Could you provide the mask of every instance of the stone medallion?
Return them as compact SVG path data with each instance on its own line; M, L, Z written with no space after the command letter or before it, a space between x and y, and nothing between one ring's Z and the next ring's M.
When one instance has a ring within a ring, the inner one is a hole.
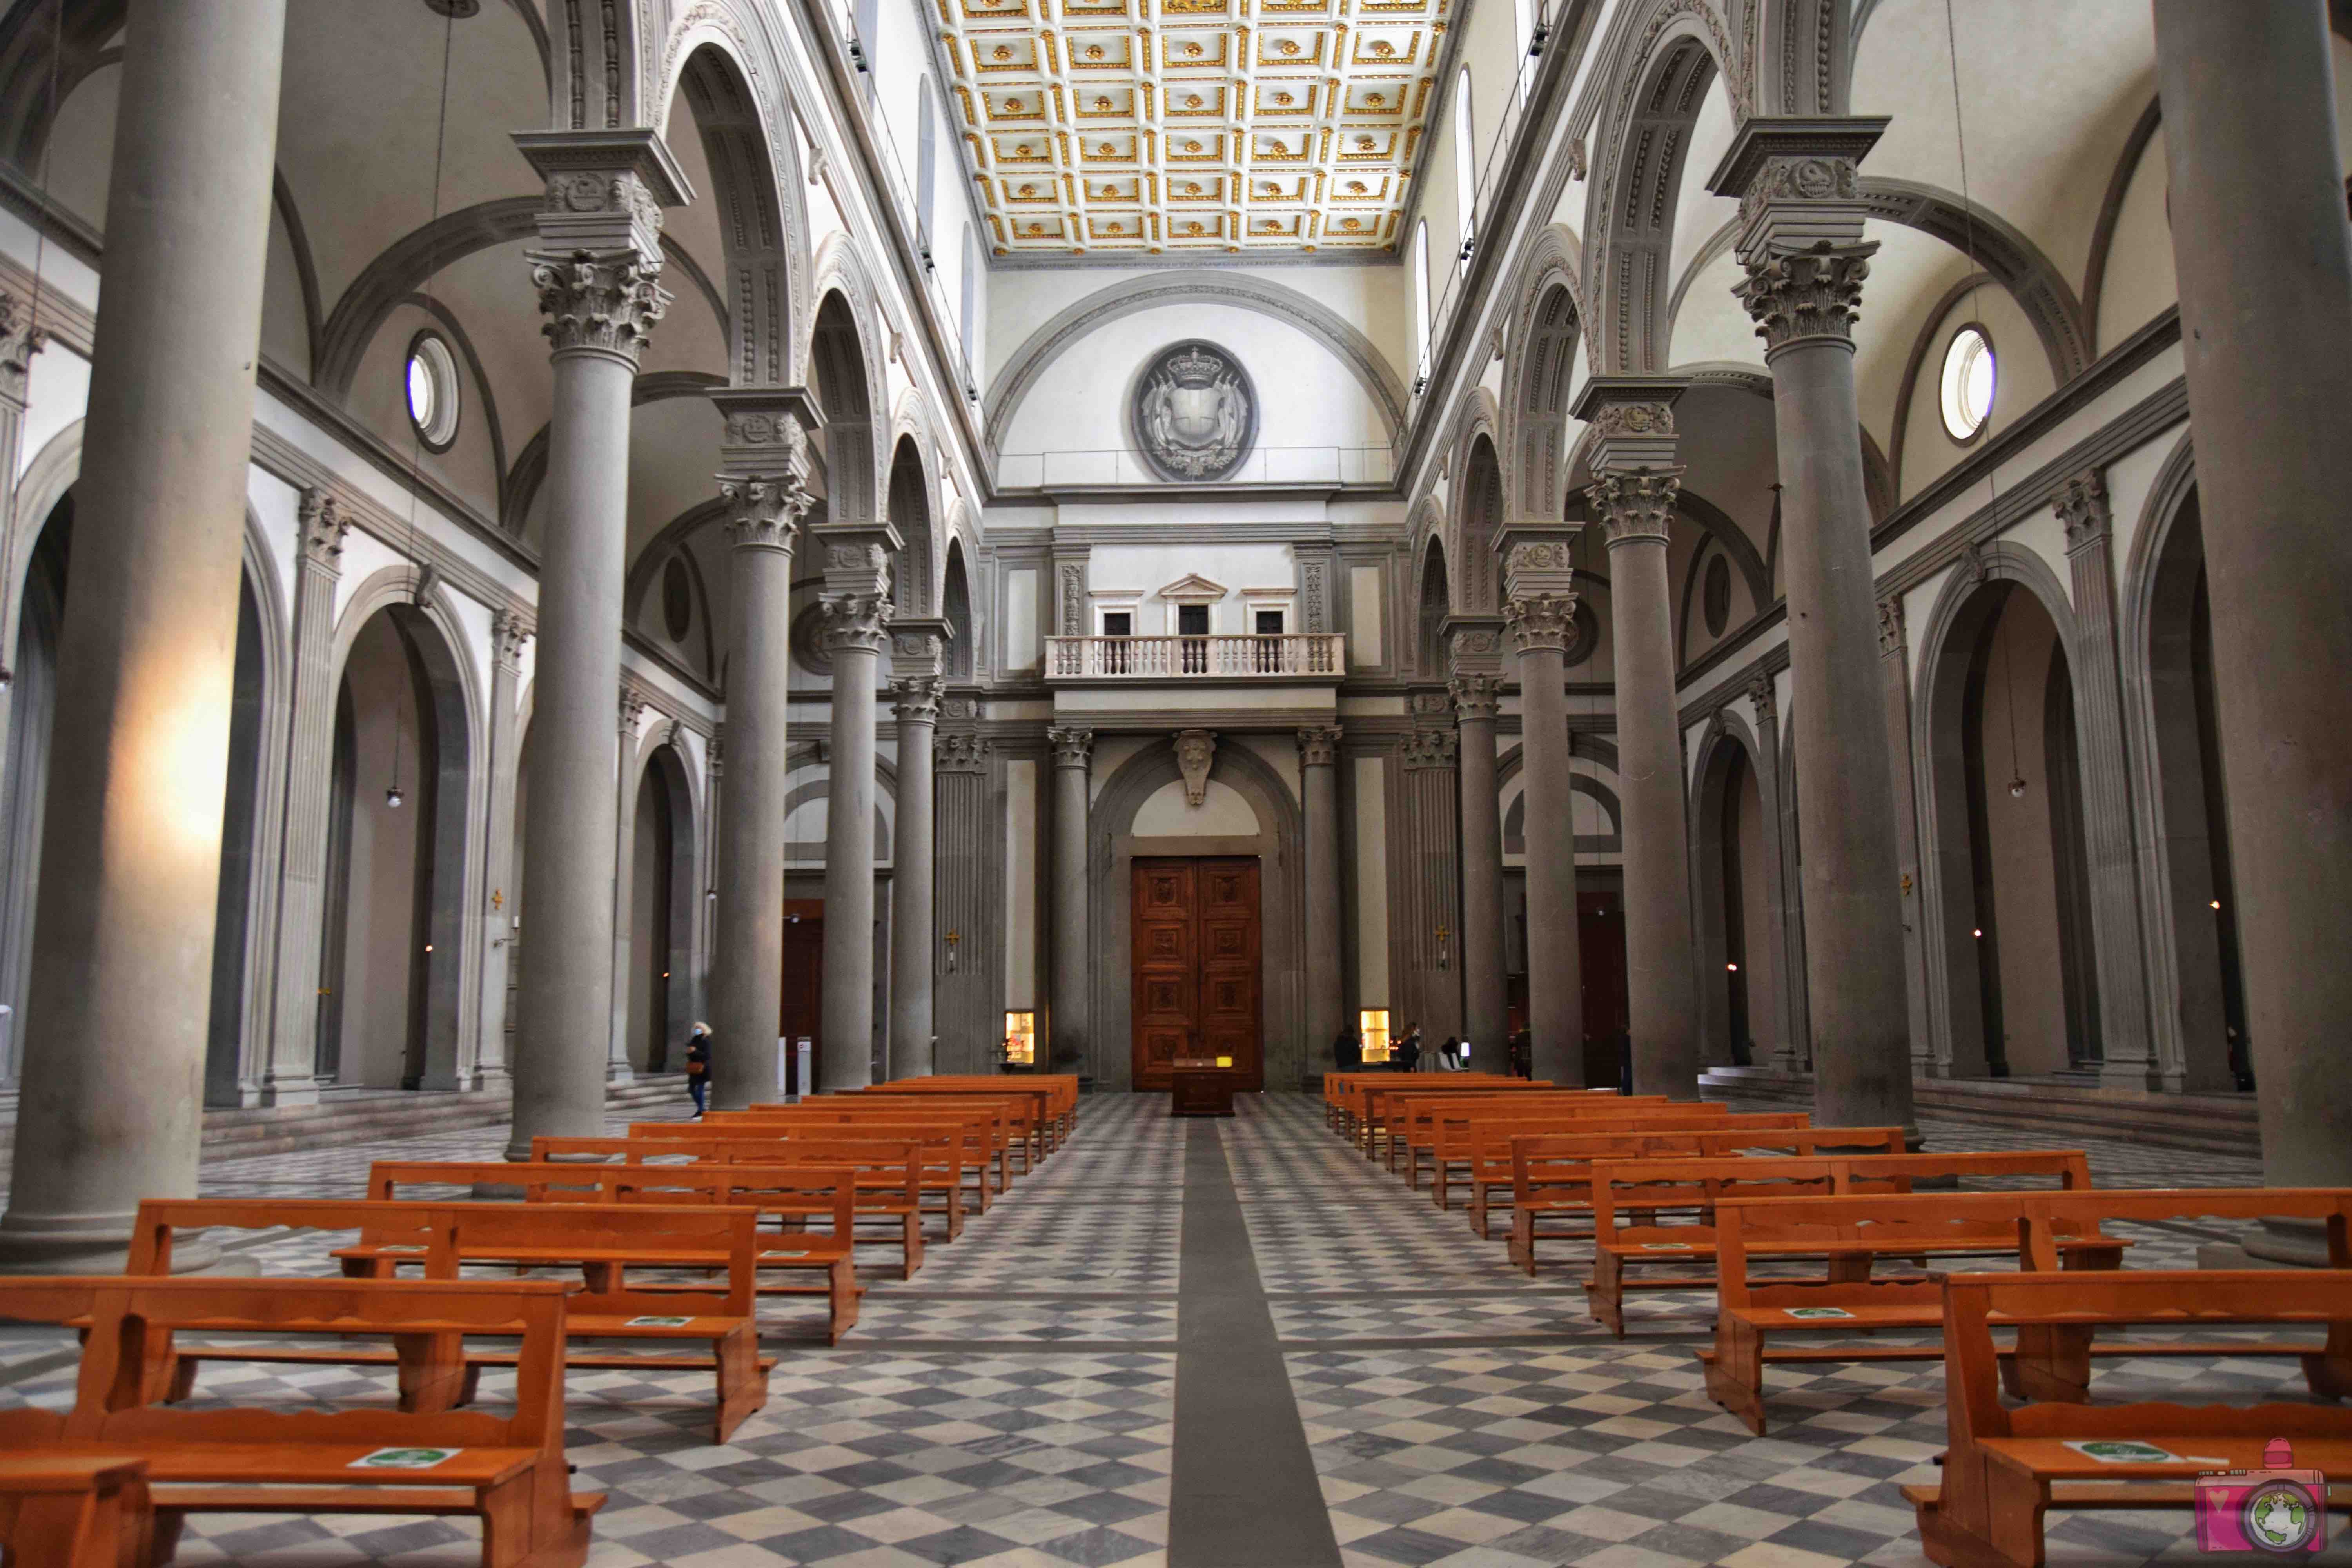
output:
M1136 447L1159 477L1177 483L1225 479L1239 468L1252 450L1257 428L1258 402L1247 374L1231 354L1208 342L1186 341L1163 349L1146 363L1130 401L1129 420Z

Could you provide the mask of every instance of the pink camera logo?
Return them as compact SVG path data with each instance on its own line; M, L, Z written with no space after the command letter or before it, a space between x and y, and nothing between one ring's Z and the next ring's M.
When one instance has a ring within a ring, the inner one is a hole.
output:
M2326 1546L2326 1482L2323 1471L2294 1468L2291 1444L2280 1438L2267 1444L2262 1469L2207 1472L2195 1480L2193 1496L2198 1547L2206 1552L2258 1552L2281 1556L2320 1552Z

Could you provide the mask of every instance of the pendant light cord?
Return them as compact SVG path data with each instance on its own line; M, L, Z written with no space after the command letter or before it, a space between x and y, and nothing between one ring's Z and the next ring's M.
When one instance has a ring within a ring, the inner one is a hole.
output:
M433 316L433 284L437 269L437 224L441 210L454 42L455 7L444 10L444 41L432 183L423 281L418 291L429 316ZM410 576L410 595L413 603L422 588L422 572L417 556L418 511L425 431L412 406L411 485L405 552Z

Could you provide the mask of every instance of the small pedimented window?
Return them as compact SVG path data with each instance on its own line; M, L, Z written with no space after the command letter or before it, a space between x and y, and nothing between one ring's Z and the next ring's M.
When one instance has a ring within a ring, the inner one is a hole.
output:
M1947 348L1940 378L1940 405L1943 425L1953 441L1964 443L1973 440L1984 428L1991 415L1997 385L1997 365L1992 345L1982 327L1972 324L1958 329Z
M446 340L436 331L420 331L412 342L405 359L404 387L407 411L416 436L426 448L436 453L446 451L456 441L461 407L460 386L455 356Z

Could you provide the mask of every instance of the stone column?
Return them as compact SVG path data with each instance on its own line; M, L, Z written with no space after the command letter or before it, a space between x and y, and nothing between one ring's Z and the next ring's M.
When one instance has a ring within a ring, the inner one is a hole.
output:
M1051 929L1054 947L1051 967L1048 1065L1056 1071L1066 1065L1080 1072L1095 1072L1091 1051L1090 964L1090 912L1087 831L1090 754L1095 737L1091 730L1056 726L1046 731L1054 759L1052 889Z
M1305 949L1307 989L1307 1061L1319 1064L1346 1021L1343 961L1340 842L1337 779L1340 727L1335 724L1303 727L1297 733L1301 765L1305 840Z
M900 544L894 531L876 521L820 524L811 532L824 546L823 645L832 661L824 970L820 1090L830 1091L863 1087L875 1081L876 740L879 662L890 617L887 558Z
M934 739L940 702L942 648L949 634L945 621L899 622L893 631L893 697L898 724L897 791L893 865L889 1077L928 1077L935 1072L934 975L936 971Z
M526 1157L532 1136L602 1133L613 988L616 751L613 706L620 682L631 394L640 355L669 300L658 279L660 207L690 199L686 183L662 142L649 132L551 132L517 134L516 142L548 184L536 247L527 254L553 352L545 539L540 579L533 709L534 761L524 830L522 879L530 924L519 989L510 1158Z
M1001 1026L1004 896L996 874L1005 838L1001 794L992 806L992 742L973 731L975 701L961 694L947 699L943 710L952 727L936 736L934 766L936 886L934 921L941 967L934 990L935 1069L966 1074L989 1071Z
M1603 526L1610 558L1620 784L1622 793L1630 1026L1634 1091L1696 1099L1701 1061L1683 757L1676 700L1673 614L1666 561L1669 530L1683 470L1672 465L1676 445L1672 408L1685 384L1652 378L1597 377L1588 382L1573 410L1597 435L1591 459L1595 479L1587 491L1590 511Z
M1914 1123L1894 793L1876 647L1875 594L1853 377L1853 326L1874 245L1864 243L1856 164L1885 128L1884 119L1756 119L1745 121L1710 182L1715 192L1742 199L1737 252L1748 276L1738 290L1756 321L1774 378L1798 775L1803 797L1802 894L1815 1074L1815 1116L1824 1126Z
M2144 967L2137 860L2122 714L2110 510L2103 472L2092 469L2065 480L2053 500L2065 532L2079 640L2073 674L2101 1029L2101 1084L2144 1089L2164 1087L2156 1055Z
M1513 525L1506 531L1506 627L1517 655L1520 688L1525 805L1529 1016L1533 1077L1570 1087L1585 1083L1580 942L1575 877L1570 752L1565 688L1566 651L1574 634L1576 604L1569 544L1574 528L1549 524Z
M195 1193L255 380L286 12L283 0L152 0L132 11L125 37L76 527L74 577L59 635L50 794L44 823L18 1121L8 1211L0 1223L0 1268L35 1271L119 1268L139 1199Z
M2316 0L2238 7L2156 0L2155 19L2189 400L2196 436L2221 742L2229 768L2228 805L2252 1050L2268 1184L2284 1186L2352 1185L2352 1066L2343 1029L2352 1012L2352 966L2343 959L2343 926L2352 896L2352 631L2343 601L2352 584L2352 535L2334 522L2352 485L2352 447L2339 428L2352 400L2352 245L2336 145L2326 8ZM2249 1250L2275 1260L2313 1260L2314 1249L2258 1242Z
M1449 686L1459 725L1459 797L1462 868L1462 918L1459 948L1465 981L1465 1037L1474 1045L1473 1064L1485 1071L1501 1058L1508 1030L1502 906L1502 861L1496 732L1501 682L1499 674L1477 672L1465 657L1462 635L1454 637L1454 675Z
M272 1017L261 1088L264 1104L309 1104L317 1100L318 1019L323 976L321 942L337 686L332 665L334 607L350 516L331 493L305 490L298 509L298 558L292 602L292 658L287 786Z
M486 872L487 905L482 920L486 931L477 1078L487 1085L509 1078L506 1047L509 966L516 942L513 913L514 826L521 733L520 700L521 649L531 634L528 616L509 606L493 614L493 666L488 724L489 793Z
M625 678L618 692L616 746L614 872L612 886L614 957L609 1011L609 1033L606 1067L608 1083L634 1082L634 1070L628 1058L627 1037L630 990L635 983L632 916L634 888L635 799L640 778L636 764L639 727L650 704L645 693Z
M714 846L715 925L712 934L709 1018L713 1033L713 1102L730 1110L781 1098L778 1052L787 803L791 592L795 546L803 519L812 507L808 433L820 422L813 401L799 388L730 389L712 395L722 416L720 493L728 504L731 597L727 668L726 784L713 816L724 854ZM710 757L715 793L722 762L716 738Z

